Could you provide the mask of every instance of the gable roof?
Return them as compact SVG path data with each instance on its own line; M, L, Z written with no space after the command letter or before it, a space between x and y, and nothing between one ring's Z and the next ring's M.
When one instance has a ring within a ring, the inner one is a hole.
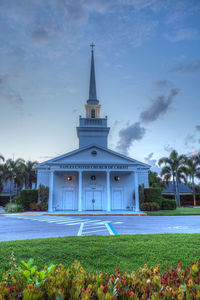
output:
M179 184L179 193L182 194L192 194L192 189L188 186L181 182ZM167 188L162 191L162 194L174 194L174 186L172 181L171 180L168 184Z
M69 157L82 152L88 149L95 148L96 148L111 154L111 155L116 156L121 159L123 159L127 161L127 163L132 164L130 163L137 164L138 164L146 168L150 168L151 166L147 164L143 163L131 158L119 153L104 147L97 145L93 144L85 147L82 147L73 151L67 153L54 158L38 164L34 167L38 168L43 166L47 164L52 164L58 162L58 161Z

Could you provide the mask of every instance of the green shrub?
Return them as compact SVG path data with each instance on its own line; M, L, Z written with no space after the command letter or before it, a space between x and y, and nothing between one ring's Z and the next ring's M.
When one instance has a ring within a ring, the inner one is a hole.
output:
M144 191L144 197L145 195L144 203L147 202L155 202L159 204L161 207L162 200L162 196L161 191L163 191L159 188L145 188Z
M10 271L4 272L0 280L0 300L7 299L22 299L26 300L47 299L55 300L76 299L80 299L84 300L91 299L111 300L124 299L150 299L154 300L165 299L200 299L200 260L195 263L191 262L184 270L180 262L172 269L169 265L163 275L160 271L160 266L147 268L147 264L137 272L133 271L131 275L121 273L117 267L115 274L109 276L103 272L87 273L77 260L67 269L62 265L55 265L45 266L40 272L31 259L27 262L22 261L22 265L18 267L15 263L15 257L12 258Z
M15 203L7 203L5 207L4 208L7 213L12 213L24 211L23 208L23 206Z
M44 185L39 184L41 185L39 185L38 194L38 199L40 203L46 204L48 203L49 193L49 187Z
M181 206L193 206L194 202L193 200L193 196L192 194L188 195L187 194L185 195L180 195L180 198ZM174 195L171 195L163 194L164 198L169 199L174 199ZM196 196L197 205L199 206L200 204L200 194L197 193Z
M29 209L31 211L47 211L48 209L48 204L40 203L31 203Z
M36 189L28 189L30 190L26 189L28 190L23 190L21 191L19 196L14 198L16 199L16 203L22 205L24 209L24 210L28 210L30 206L30 204L35 203L37 203L38 197L38 190Z
M164 210L175 210L177 206L177 204L175 200L173 199L167 199L163 198L161 208Z
M146 202L140 205L140 209L143 211L156 211L160 210L160 207L158 203L154 202Z
M8 196L0 196L0 206L5 206L6 204L10 202L10 197Z
M144 184L140 184L142 185L139 185L139 200L140 204L144 203Z

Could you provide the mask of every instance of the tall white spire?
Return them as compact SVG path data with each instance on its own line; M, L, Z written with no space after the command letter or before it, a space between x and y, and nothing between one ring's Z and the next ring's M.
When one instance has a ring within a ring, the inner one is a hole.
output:
M89 95L89 99L87 101L88 104L97 105L99 104L99 100L97 99L96 90L96 85L95 74L94 57L94 52L93 47L94 49L94 45L95 46L93 42L90 46L92 50L91 51L91 61L90 78Z

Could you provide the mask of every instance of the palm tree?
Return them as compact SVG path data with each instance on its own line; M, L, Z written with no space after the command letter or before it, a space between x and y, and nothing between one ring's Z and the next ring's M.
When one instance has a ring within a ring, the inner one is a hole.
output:
M25 184L26 188L32 189L32 184L35 183L36 183L36 171L34 167L38 162L36 161L27 161L25 164L24 174L25 176Z
M149 181L149 186L155 188L159 188L163 189L165 188L165 184L163 183L162 179L158 174L157 172L154 172L150 170L148 175Z
M4 156L0 154L0 160L5 161L4 157L2 157Z
M17 194L22 187L24 183L24 175L23 177L24 171L24 165L25 161L22 159L20 158L16 160L10 159L6 160L6 161L3 167L3 179L7 184L9 181L10 185L10 202L12 197L11 193L12 189L12 185L15 184L17 187Z
M2 192L3 188L3 182L2 178L3 172L3 164L0 163L0 193ZM3 156L3 155L0 154L0 161L1 163L1 159L3 162L5 160Z
M200 178L200 156L198 155L196 155L189 158L187 156L185 159L185 165L182 169L185 174L189 179L191 182L193 194L193 198L194 206L196 206L196 200L195 185L194 181L195 177Z
M163 157L158 161L158 165L160 166L164 164L165 165L162 169L161 174L167 182L168 182L171 178L173 182L175 199L177 202L177 206L180 207L180 202L179 187L179 183L181 179L184 179L185 181L185 176L183 171L182 168L184 166L185 160L185 155L179 155L177 151L175 150L174 150L170 153L169 157Z

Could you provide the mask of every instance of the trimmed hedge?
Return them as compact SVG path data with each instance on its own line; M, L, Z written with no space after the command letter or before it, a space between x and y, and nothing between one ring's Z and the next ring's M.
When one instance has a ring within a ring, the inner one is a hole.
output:
M160 210L160 207L158 203L154 202L146 202L140 205L140 209L143 211L156 211Z
M42 203L31 203L29 207L30 210L33 211L47 211L48 209L48 204Z
M0 196L0 206L5 206L8 202L9 204L10 198L9 196Z
M194 204L193 200L193 196L192 194L190 195L180 195L180 198L181 206L193 206ZM163 197L167 199L174 199L174 195L171 195L163 194ZM200 204L200 194L196 194L196 199L198 207Z
M161 207L162 197L161 191L163 191L159 188L145 188L144 191L144 197L145 195L144 203L149 202L147 203L152 202L158 203Z
M36 189L29 189L25 190L22 190L19 195L15 199L16 203L22 205L22 206L24 209L25 210L29 210L30 206L30 204L37 203L38 199L38 190Z
M21 212L23 211L23 207L21 205L14 203L7 203L5 207L6 208L4 208L7 213L14 213Z
M177 204L175 200L173 199L167 199L163 198L161 208L164 210L175 210L177 206Z
M109 276L100 271L95 274L87 273L77 260L67 269L62 265L57 265L46 266L39 272L31 259L27 263L22 260L22 266L16 266L14 257L12 256L11 269L3 274L0 280L0 300L9 299L22 299L26 300L49 299L55 300L76 299L81 299L85 300L90 299L112 300L119 299L150 299L154 300L163 299L199 299L200 295L200 259L194 264L193 262L183 270L180 261L173 269L168 265L166 273L160 274L160 266L148 268L145 264L144 268L140 268L138 272L133 271L130 276L126 273L122 274L117 267L115 274Z

